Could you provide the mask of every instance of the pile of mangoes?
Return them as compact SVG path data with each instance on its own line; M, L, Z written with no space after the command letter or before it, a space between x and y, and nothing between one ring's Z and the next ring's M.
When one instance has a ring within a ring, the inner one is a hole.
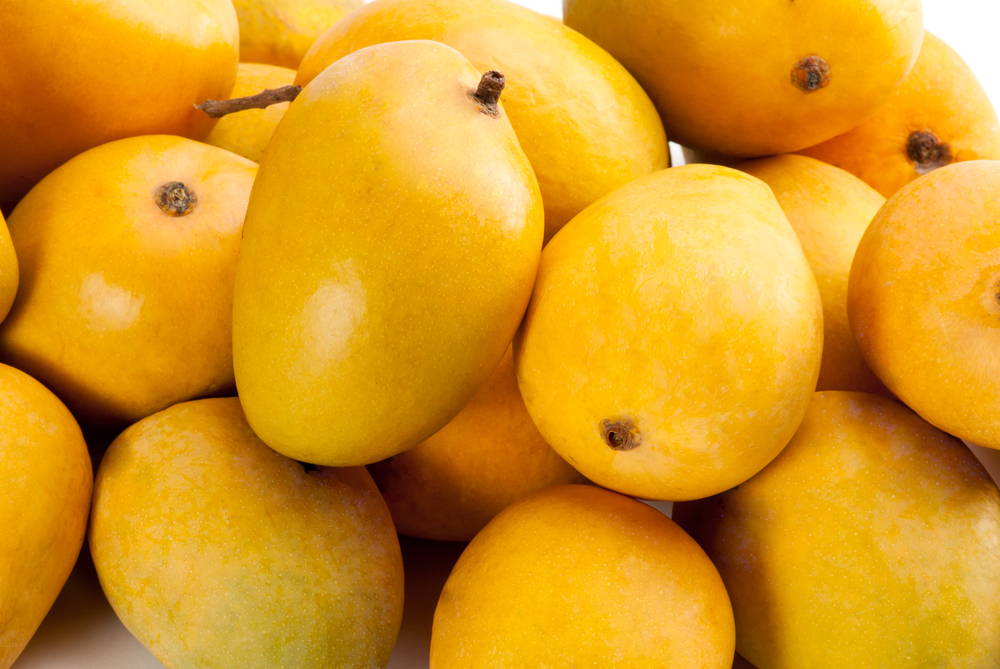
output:
M760 669L1000 668L1000 491L965 442L1000 450L1000 125L984 91L954 50L924 31L921 0L564 0L565 24L503 0L2 0L0 17L0 279L0 668L12 666L66 582L85 537L104 592L123 624L167 667L319 669L386 666L404 610L399 534L468 543L441 592L433 622L429 665L435 669L577 667L729 669L736 653ZM689 166L669 167L668 137L688 148ZM675 501L673 519L636 499Z

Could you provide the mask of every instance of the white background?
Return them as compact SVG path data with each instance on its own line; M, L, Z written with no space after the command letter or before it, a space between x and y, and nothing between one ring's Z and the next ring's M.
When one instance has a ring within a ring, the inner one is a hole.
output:
M105 602L90 566L81 563L44 624L16 665L15 669L134 669L157 668L161 666L120 625ZM1000 25L1000 2L996 0L924 0L926 26L954 48L966 59L990 94L995 106L1000 108L1000 48L997 30ZM461 547L457 545L403 540L407 582L405 621L397 649L390 667L394 669L421 669L426 666L429 625L437 593ZM561 16L561 0L523 0L521 4L555 16ZM996 476L1000 475L1000 452L979 452Z

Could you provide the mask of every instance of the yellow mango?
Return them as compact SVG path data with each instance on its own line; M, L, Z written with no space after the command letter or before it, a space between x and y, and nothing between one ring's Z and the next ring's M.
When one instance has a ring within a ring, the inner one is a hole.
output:
M502 108L474 98L482 77L461 54L449 47L426 40L375 45L343 58L308 85L290 107L271 141L251 197L236 279L233 346L237 385L250 424L267 444L291 458L331 466L369 464L399 453L435 433L457 414L495 369L515 332L529 297L541 247L543 216L537 184ZM487 84L500 82L487 74Z
M668 165L667 143L662 125L650 100L630 74L604 50L558 21L506 0L376 0L346 18L318 39L299 68L298 83L307 83L329 64L362 47L383 42L413 39L427 39L445 43L461 51L479 70L499 70L507 76L510 84L504 95L504 106L539 180L546 211L546 239L589 204L618 187Z
M942 167L908 184L891 197L868 228L860 244L851 271L848 293L848 315L861 351L875 373L895 395L933 425L960 438L989 448L1000 449L1000 212L1000 161L968 161Z
M232 0L238 16L240 31L240 60L248 62L270 64L295 69L315 39L351 11L360 6L364 0Z
M283 116L289 104L286 102L272 105L264 109L248 109L222 117L206 138L205 142L238 154L256 162L260 161L276 126ZM254 95L266 89L272 89L292 84L295 76L294 70L272 65L252 63L241 63L238 69L236 82L231 97L240 97Z
M19 272L17 258L4 217L0 212L0 323L4 320L15 298L19 280Z
M576 469L596 483L637 497L676 500L704 497L737 485L764 467L790 439L805 412L819 372L822 344L822 305L816 283L796 236L769 188L759 179L726 167L689 164L640 179L595 203L570 222L544 250L535 291L515 349L520 388L529 411L544 438Z
M633 73L657 105L671 138L685 145L735 156L750 157L797 151L826 140L856 126L881 105L914 65L923 37L922 0L840 0L820 2L778 0L563 0L565 22L605 48Z
M391 511L398 531L409 536L448 541L468 541L495 515L511 504L551 485L575 483L583 480L543 439L529 416L517 386L512 354L509 349L496 371L459 414L441 430L411 449L369 468Z
M218 398L179 404L133 425L111 444L98 470L89 545L105 595L124 624L165 666L316 669L385 667L395 641L402 612L402 565L399 544L386 506L363 468L311 470L268 449L249 429L236 398Z
M93 421L131 422L179 401L219 391L233 385L231 342L232 287L242 222L256 168L252 162L222 149L179 137L145 136L108 143L75 157L40 182L16 207L8 221L21 268L21 289L9 316L0 328L0 355L54 389L71 408Z
M848 172L816 160L792 154L741 163L737 168L759 178L769 185L799 238L817 280L823 303L824 334L823 355L817 390L850 390L885 393L884 388L864 362L849 326L847 315L847 288L851 265L857 247L868 225L886 200L867 184Z
M933 428L895 400L869 394L831 391L816 394L798 433L777 459L750 481L713 499L675 506L675 517L701 544L720 570L736 611L737 651L760 669L797 669L817 667L865 668L1000 667L1000 492L971 452L957 440Z
M214 121L193 107L197 102L227 97L233 85L238 61L238 23L231 0L5 0L0 3L0 145L0 204L14 202L47 174L78 153L113 140L147 134L175 134L201 140L210 130Z
M734 636L732 609L718 572L699 547L674 522L651 507L609 491L590 486L575 485L552 487L508 508L488 524L467 547L446 582L434 615L430 657L430 669L520 669L526 667L627 667L631 669L730 669L733 660Z
M68 410L50 391L26 374L6 365L0 365L0 518L0 664L3 669L12 665L32 636L61 590L76 560L83 541L90 504L92 483L91 461L80 428Z

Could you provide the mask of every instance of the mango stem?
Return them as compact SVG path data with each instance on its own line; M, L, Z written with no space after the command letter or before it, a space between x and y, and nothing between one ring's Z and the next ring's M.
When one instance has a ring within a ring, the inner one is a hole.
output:
M296 85L286 85L275 89L267 89L253 95L225 100L207 100L194 107L213 118L220 118L232 113L250 109L263 109L272 105L284 102L289 102L295 99L303 87Z

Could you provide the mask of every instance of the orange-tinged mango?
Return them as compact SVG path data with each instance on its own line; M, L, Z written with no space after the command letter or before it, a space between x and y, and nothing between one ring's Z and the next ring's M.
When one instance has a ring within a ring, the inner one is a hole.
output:
M399 546L387 508L364 468L309 470L267 448L250 430L235 397L181 403L131 426L111 444L98 470L89 544L103 589L122 622L165 666L317 669L382 667L388 662L401 619L403 572Z
M517 386L512 354L509 350L494 373L461 412L437 433L409 450L369 468L392 513L395 524L400 533L421 538L454 541L469 541L491 519L509 505L548 486L579 482L582 478L542 438L527 412Z
M762 180L770 186L798 237L816 278L822 296L824 329L823 358L817 385L817 390L852 390L884 393L884 388L864 362L849 326L847 315L847 285L855 251L869 223L886 200L864 182L845 171L816 160L796 155L783 155L741 163L737 168Z
M675 500L704 497L737 485L764 467L790 439L803 415L816 384L822 350L822 305L816 283L797 238L769 188L759 179L726 167L691 165L670 169L636 181L593 204L562 229L544 250L535 291L515 349L520 387L528 410L545 439L574 467L595 483L640 497Z
M17 257L11 240L8 228L1 212L0 215L0 323L4 320L15 298L19 280Z
M1000 159L1000 122L987 94L969 67L955 51L934 35L926 33L920 54L912 71L884 104L854 129L802 152L853 172L887 197L907 183L932 170L954 162L983 159Z
M227 115L220 119L206 138L205 142L243 156L255 162L260 162L276 126L283 116L289 103L285 102L271 105L263 109L249 109ZM295 76L294 70L272 65L253 63L241 63L238 70L236 82L232 92L234 98L254 95L266 89L273 89L292 84Z
M982 446L1000 448L1000 267L1000 161L969 161L938 169L901 188L877 215L860 243L851 271L848 298L848 316L860 348L872 369L892 392L931 424L953 435Z
M519 669L523 667L606 667L694 669L730 669L733 660L734 634L731 604L715 568L691 538L659 511L618 494L590 486L573 485L550 488L512 506L495 518L466 548L444 586L433 620L430 669Z
M923 37L921 0L842 0L822 2L745 0L563 0L566 23L601 45L628 67L656 103L671 139L690 146L736 156L752 157L800 150L850 130L881 105L912 67Z
M506 0L376 0L354 13L318 39L299 69L298 83L303 84L315 77L323 68L352 51L375 43L411 39L428 39L448 44L463 53L480 70L500 69L510 82L504 94L504 107L539 180L545 208L547 238L591 202L634 179L667 166L669 158L663 129L652 103L630 74L604 50L558 21Z
M169 2L144 2L133 0L7 0L0 5L0 22L5 36L0 41L0 154L0 203L14 201L54 168L82 151L113 140L144 134L175 134L200 139L210 131L212 120L192 107L197 102L228 97L236 74L238 51L238 22L231 0L173 0Z
M315 39L351 11L360 6L364 0L233 0L239 20L240 34L240 60L250 62L271 64L295 69Z
M537 182L502 108L485 91L500 79L478 72L457 50L428 40L377 44L343 58L310 83L288 109L267 150L250 201L237 272L234 314L234 362L240 398L253 428L270 447L298 460L333 466L371 464L408 449L439 430L461 410L496 367L513 337L530 295L542 243L543 217Z
M855 669L1000 666L1000 493L971 451L955 439L933 428L895 400L869 394L831 391L816 394L801 428L786 449L763 471L740 487L708 500L675 506L675 518L700 542L719 569L732 598L735 614L738 652L760 669L800 669L804 667L848 667Z
M2 486L0 497L0 656L0 667L10 667L33 635L63 586L77 558L84 536L91 497L92 477L90 457L79 427L71 414L51 392L26 374L6 365L0 365L0 479Z
M228 151L176 136L145 136L112 142L82 153L49 175L20 202L8 221L21 267L21 289L10 314L0 328L0 357L37 376L84 417L101 422L130 422L182 400L219 391L232 385L231 324L232 290L242 222L257 165Z

